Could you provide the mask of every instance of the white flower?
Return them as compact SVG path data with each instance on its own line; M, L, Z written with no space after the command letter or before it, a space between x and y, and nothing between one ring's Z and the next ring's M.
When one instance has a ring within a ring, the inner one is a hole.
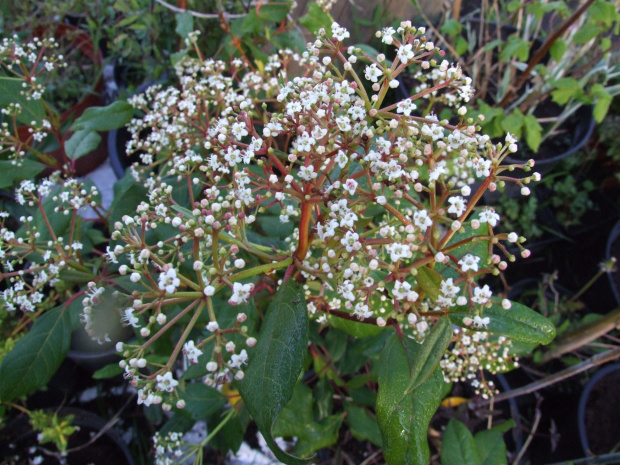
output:
M173 379L171 372L168 372L164 375L157 375L156 379L157 381L157 388L161 391L168 392L172 392L177 385L179 384L177 380Z
M124 311L125 315L122 319L122 321L131 326L136 328L140 326L138 323L139 323L139 319L133 314L134 310L133 308L128 308Z
M459 218L465 210L465 199L460 196L453 196L448 199L448 203L450 203L450 206L446 212L454 214Z
M492 207L485 207L480 214L479 219L480 223L487 222L491 227L495 227L500 219L500 216L495 211Z
M250 284L242 284L237 282L233 284L233 293L229 301L230 303L234 304L238 304L245 303L250 296L250 294L253 288L253 284L249 283Z
M419 210L414 213L414 222L416 226L420 229L423 234L430 225L431 227L433 223L426 210Z
M203 353L200 349L196 348L193 340L190 340L185 343L183 348L183 352L186 356L189 363L192 364L196 364L200 355Z
M477 273L478 269L478 264L480 260L480 257L475 256L471 254L467 254L457 263L461 266L461 270L464 272L471 270Z
M353 314L359 319L363 319L371 317L373 315L373 311L369 311L369 309L368 305L363 304L359 302L355 306Z
M338 23L334 22L331 27L332 31L332 37L338 41L342 41L345 39L350 37L350 35L346 28L340 26Z
M238 354L232 354L231 359L228 363L229 367L240 369L243 364L247 363L248 357L247 353L245 349L242 349L240 353Z
M474 289L474 295L471 300L476 303L483 305L487 303L491 299L492 293L488 285L484 285L482 288L478 287Z
M176 288L180 285L180 281L177 277L176 269L170 267L166 272L162 272L159 277L159 283L158 283L160 290L164 290L167 294L173 294L176 290Z

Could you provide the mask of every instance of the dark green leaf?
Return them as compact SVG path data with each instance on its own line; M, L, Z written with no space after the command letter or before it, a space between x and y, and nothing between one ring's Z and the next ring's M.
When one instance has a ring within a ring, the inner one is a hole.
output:
M28 159L23 159L19 164L15 163L15 165L12 160L0 160L0 172L3 174L0 177L0 189L4 189L13 186L16 182L33 178L45 169L45 165L41 163Z
M129 123L134 113L133 107L128 103L124 101L118 101L104 107L93 107L87 108L84 112L74 123L73 128L77 131L81 130L102 131L109 131L120 128Z
M188 12L184 12L175 14L176 24L175 31L182 39L187 39L189 34L194 31L194 23L192 14Z
M43 105L40 100L28 100L26 95L19 94L25 89L22 86L23 80L18 78L13 78L0 76L0 107L7 108L10 103L16 103L21 105L22 109L21 113L17 117L17 121L25 125L32 125L32 121L38 126L46 115Z
M351 403L346 403L345 407L347 414L347 420L351 433L357 440L362 441L367 440L380 448L383 444L381 434L376 418L371 415L366 409L358 407Z
M506 445L503 439L502 433L492 430L485 430L477 433L474 438L477 449L483 465L507 465L508 461L507 460Z
M187 384L185 392L182 397L186 402L185 411L196 421L205 419L206 417L219 411L225 404L227 400L226 396L217 390L207 386L201 382Z
M482 465L482 461L478 452L473 436L464 424L453 418L449 422L444 433L442 444L441 457L441 461L442 465Z
M159 429L159 433L164 436L168 433L177 432L181 432L185 433L191 429L195 423L194 419L190 418L186 415L186 411L181 411L173 414L173 416ZM144 411L149 411L152 409L147 409Z
M90 153L98 147L101 142L101 136L96 132L88 129L76 131L66 143L65 148L66 153L69 158L75 160L80 158Z
M147 197L147 188L141 183L136 182L128 169L123 177L114 184L114 199L111 205L109 220L112 225L117 221L120 221L124 215L133 215L139 203Z
M433 326L418 351L412 365L410 381L406 390L409 393L428 380L431 375L436 371L443 356L450 343L452 336L452 325L447 317L441 317Z
M299 19L299 23L312 34L317 34L320 28L324 28L327 34L331 37L331 28L332 20L329 14L325 13L318 4L313 2L308 5L308 12Z
M537 312L517 302L511 302L511 308L507 311L501 306L497 299L493 299L492 307L484 309L483 316L489 318L489 322L488 327L478 329L506 336L513 340L525 343L542 344L549 344L555 336L555 328L549 320ZM458 307L447 315L454 324L471 329L476 329L471 326L467 326L463 323L463 319L470 316L468 308L464 307Z
M501 126L504 131L509 132L514 135L517 139L521 137L524 120L524 116L522 112L517 109L515 111L507 115L503 118L501 122Z
M272 432L274 436L288 437L293 436L298 438L295 448L295 453L302 455L307 455L317 450L336 444L338 437L338 431L343 419L343 415L332 415L319 422L312 421L312 390L300 381L296 386L291 401L284 407L273 426Z
M302 459L292 456L281 450L274 441L272 429L278 416L293 394L293 390L302 367L307 350L308 332L308 318L303 289L292 279L288 279L280 287L268 308L256 347L249 354L250 359L243 382L239 382L239 391L250 413L273 453L281 461L289 465L306 464L313 458Z
M122 374L124 370L120 367L118 363L111 363L98 370L92 375L93 379L105 379L114 377Z
M376 335L382 332L385 329L373 324L363 323L342 318L334 315L330 315L328 320L333 327L342 331L356 338L362 338Z
M422 346L405 337L401 339L393 334L387 341L379 361L379 389L376 406L376 414L382 437L385 461L391 465L428 465L430 454L427 439L428 424L440 404L443 381L443 376L440 370L435 371L428 380L409 394L404 394L410 380L413 363Z
M69 348L71 329L71 319L68 311L62 307L56 307L39 317L27 334L18 341L13 349L4 358L0 366L0 401L8 402L20 396L33 392L47 383L54 374L64 359Z

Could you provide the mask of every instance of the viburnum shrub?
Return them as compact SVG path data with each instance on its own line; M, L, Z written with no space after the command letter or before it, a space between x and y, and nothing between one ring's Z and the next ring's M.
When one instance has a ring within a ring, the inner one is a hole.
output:
M533 164L501 166L504 157L518 148L511 134L500 144L479 133L479 122L465 118L465 104L473 93L469 80L424 35L424 30L404 21L398 29L384 28L377 36L396 49L393 61L344 44L350 33L335 23L301 54L285 49L262 63L236 58L226 62L203 57L197 47L176 64L180 87L153 87L129 100L139 116L131 120L128 153L139 152L142 162L131 167L116 195L126 194L127 214L112 220L106 263L83 291L84 319L93 337L106 338L98 329L99 308L117 300L125 324L136 328L136 340L117 344L125 377L138 391L138 404L159 405L186 421L173 423L155 437L157 463L169 463L197 453L221 431L245 430L246 407L276 457L287 464L306 463L313 457L301 459L279 449L275 436L297 436L295 453L302 456L336 443L346 410L349 427L358 434L354 419L363 416L378 425L384 457L389 464L428 463L427 428L450 382L469 379L483 397L496 391L483 372L511 369L510 342L550 343L555 328L539 314L515 302L495 297L482 278L500 273L515 258L507 247L529 256L518 233L495 233L501 214L479 203L484 192L506 182L519 183L525 196L536 173L522 179L510 176L514 169L530 170ZM46 254L29 273L39 273L55 265L72 244L53 237L41 245L33 228L23 239L5 235L2 245L6 260L24 260L30 253ZM417 94L393 104L398 75L410 66L433 75L432 82ZM346 401L350 378L357 378L356 386L377 387L375 417L362 407ZM199 445L184 444L179 429L188 429L187 421L208 418L209 436ZM310 385L319 379L328 394L328 409L312 420ZM445 95L456 115L441 121L432 112L430 95ZM53 196L24 183L18 191L39 207ZM351 371L335 369L346 347L359 341L368 344L347 358ZM4 291L27 294L36 287L20 276L21 288ZM191 50L195 34L186 41ZM340 402L331 399L336 388ZM219 446L234 450L240 444Z

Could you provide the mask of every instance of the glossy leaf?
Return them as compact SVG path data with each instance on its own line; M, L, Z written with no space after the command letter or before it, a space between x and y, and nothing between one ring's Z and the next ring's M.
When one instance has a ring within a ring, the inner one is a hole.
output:
M472 326L467 326L462 322L465 317L471 317L467 307L458 307L447 315L453 324L475 330L480 330L502 335L506 336L515 341L531 344L549 344L555 336L556 332L554 325L546 318L537 312L517 302L511 302L511 309L505 310L501 305L498 299L494 299L491 307L484 309L483 316L489 318L489 322L486 327L476 328Z
M143 184L135 182L129 171L126 171L124 177L117 181L114 185L114 199L110 208L109 220L110 224L121 220L123 215L133 215L136 208L143 199L147 197L147 189Z
M281 450L274 441L272 429L281 411L291 398L307 352L308 331L308 316L303 290L292 278L280 285L278 292L269 305L256 347L249 354L249 361L244 380L239 383L239 391L250 413L273 453L282 462L289 465L306 464L313 458L301 459L293 456Z
M443 436L441 456L441 461L442 465L483 465L482 461L478 452L474 438L471 433L464 424L453 418L449 422Z
M379 361L379 389L376 406L376 414L382 437L385 459L389 465L428 465L430 454L427 439L428 426L433 415L439 406L442 394L443 376L440 370L436 370L428 380L408 394L404 394L410 380L413 361L420 352L421 346L409 338L400 339L393 334L387 341Z
M452 336L452 325L447 317L441 317L433 326L418 351L413 361L410 380L406 390L409 393L426 381L437 369L442 358L450 343Z
M66 153L69 158L75 160L80 158L90 153L98 147L101 142L101 136L96 132L88 129L76 131L66 143L65 148Z
M5 356L0 367L0 401L7 402L26 394L33 392L46 384L52 377L64 359L69 348L71 331L71 321L69 311L60 306L48 311L38 318L26 335L18 341L12 351Z
M183 398L186 402L186 406L184 410L188 412L192 419L197 421L205 419L208 416L219 411L224 406L227 401L226 396L214 388L209 387L199 381L198 383L192 383L187 385Z
M87 108L84 112L74 123L73 128L77 131L81 130L102 131L110 131L124 126L132 119L134 112L133 107L128 103L124 101L118 101L104 107L93 107Z

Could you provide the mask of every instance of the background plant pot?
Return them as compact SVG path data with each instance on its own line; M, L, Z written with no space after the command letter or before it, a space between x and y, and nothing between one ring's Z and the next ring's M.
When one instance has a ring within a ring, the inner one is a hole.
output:
M39 27L35 32L40 36L45 35L52 36L59 40L65 39L70 49L79 51L87 59L99 70L103 70L103 57L101 51L94 46L92 39L87 33L71 25L63 23L54 23ZM92 84L92 89L74 105L60 114L60 121L62 125L81 116L86 109L95 106L102 106L106 104L103 94L104 84L101 72L98 72L97 80ZM86 156L74 161L73 166L74 173L79 176L89 173L101 164L107 157L107 139L104 137L98 147ZM57 148L48 153L61 165L66 161L61 148ZM24 127L18 129L21 136L29 137L28 128ZM64 141L70 139L71 133L64 134ZM71 67L70 58L68 58Z
M79 426L79 430L74 432L70 437L68 443L68 449L77 449L68 454L62 461L51 455L47 455L38 449L37 432L32 430L26 415L22 414L10 422L4 429L0 430L0 460L4 463L33 463L34 457L40 456L42 460L41 465L58 465L62 464L71 465L133 465L134 461L126 445L118 433L113 428L104 429L107 424L106 420L88 411L76 408L64 407L58 410L59 416L74 415L73 425ZM49 443L42 446L49 450L55 450L53 444ZM103 433L91 443L92 438L100 432ZM18 460L12 461L16 455L20 457Z
M544 141L536 154L530 152L524 149L525 144L521 143L520 151L517 153L520 157L515 157L507 156L504 160L504 164L521 164L531 158L535 159L535 165L532 171L538 172L544 175L549 172L562 160L572 155L585 145L592 135L596 123L593 117L593 110L591 106L583 105L576 110L572 117L568 118L558 129L561 133ZM530 174L523 172L513 172L510 176L519 177L524 177ZM544 106L544 103L538 106Z
M584 389L579 402L578 418L579 422L579 434L584 452L589 456L608 453L617 448L620 441L620 363L615 363L604 367L590 380Z
M606 253L605 255L607 261L614 257L620 261L620 221L618 221L613 228L609 236L606 247ZM617 271L613 273L608 273L608 279L613 294L616 300L616 304L620 307L620 273Z

